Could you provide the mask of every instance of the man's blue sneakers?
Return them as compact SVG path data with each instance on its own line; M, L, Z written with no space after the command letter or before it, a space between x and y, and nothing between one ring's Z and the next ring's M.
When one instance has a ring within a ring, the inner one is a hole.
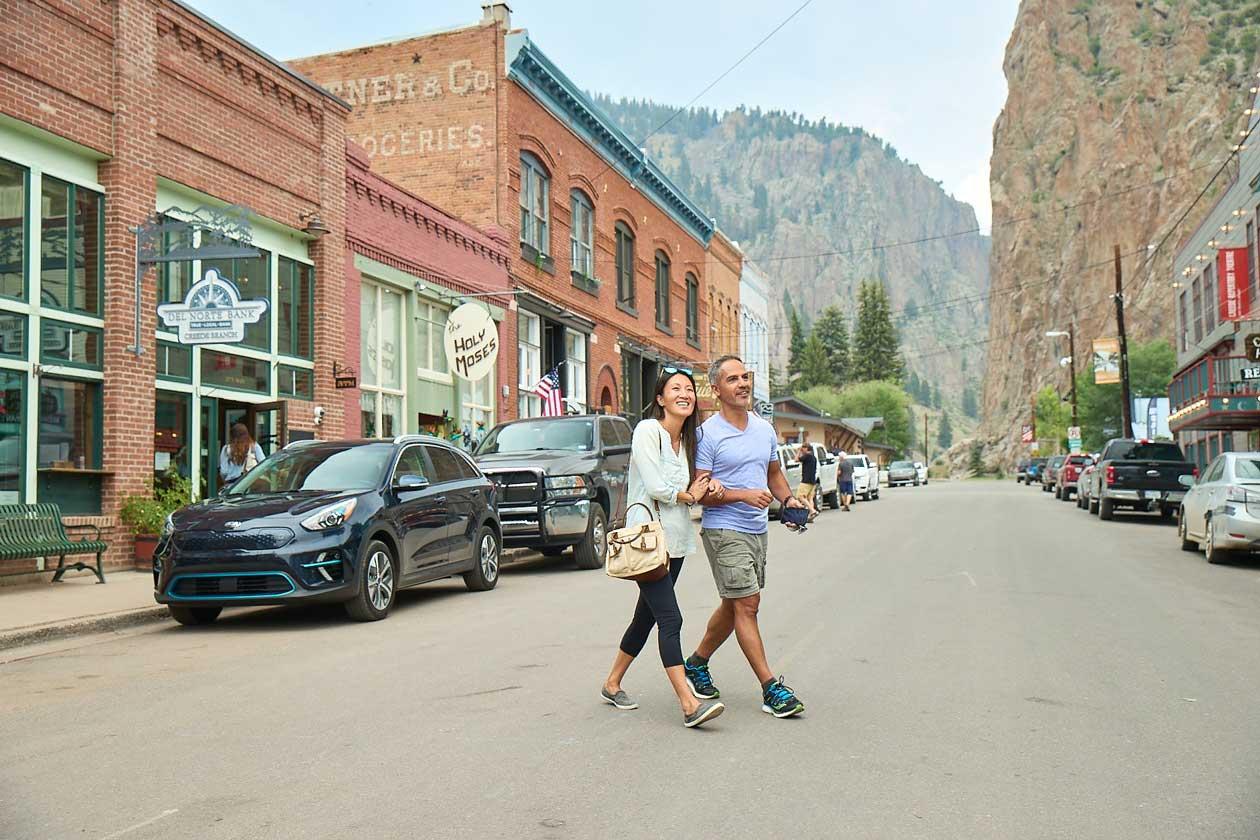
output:
M802 713L805 709L804 705L795 695L793 690L784 684L783 677L768 682L763 690L763 711L772 715L777 718L786 718Z

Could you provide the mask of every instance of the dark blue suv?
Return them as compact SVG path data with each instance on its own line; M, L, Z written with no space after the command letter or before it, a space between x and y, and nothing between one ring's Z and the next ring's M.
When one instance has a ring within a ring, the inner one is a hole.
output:
M167 605L173 617L183 625L214 622L224 607L304 602L343 602L351 618L368 622L386 617L399 588L460 574L471 591L491 590L497 583L502 542L495 487L465 453L435 437L403 436L393 440L315 441L294 442L261 463L214 498L182 508L169 516L154 556L155 601Z

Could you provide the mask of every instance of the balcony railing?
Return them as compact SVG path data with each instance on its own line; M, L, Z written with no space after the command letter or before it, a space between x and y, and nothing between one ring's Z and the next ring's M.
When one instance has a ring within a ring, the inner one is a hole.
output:
M1244 380L1242 374L1243 368L1255 368L1260 370L1260 363L1241 356L1206 357L1183 369L1175 375L1169 389L1170 404L1172 412L1211 396L1260 395L1260 380Z

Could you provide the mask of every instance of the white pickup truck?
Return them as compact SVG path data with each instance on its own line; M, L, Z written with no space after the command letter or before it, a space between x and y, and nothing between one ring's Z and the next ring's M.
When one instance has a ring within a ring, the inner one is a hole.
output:
M817 460L817 476L818 480L815 493L815 506L821 510L823 501L834 509L840 507L838 476L838 459L826 451L824 447L816 443L810 445ZM780 465L794 496L800 483L802 468L798 458L799 444L782 444L777 449ZM780 505L777 499L771 503L770 513L777 516Z
M847 459L853 466L854 497L868 501L879 498L879 472L878 465L863 454L846 455Z

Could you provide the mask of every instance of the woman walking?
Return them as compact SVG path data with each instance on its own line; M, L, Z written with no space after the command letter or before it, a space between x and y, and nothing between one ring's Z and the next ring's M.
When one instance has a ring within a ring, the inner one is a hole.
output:
M242 423L236 423L231 426L229 442L222 447L219 458L219 468L220 486L222 487L235 481L263 460L265 456L261 448L252 438L246 425Z
M695 384L689 371L665 366L657 380L649 418L642 420L634 430L628 481L627 526L648 520L647 509L658 513L670 557L669 572L652 581L638 581L639 595L634 615L622 639L611 670L600 692L604 700L623 711L639 708L622 689L621 682L634 659L640 653L654 624L658 627L658 644L662 664L680 702L686 728L696 727L720 715L725 710L721 701L696 699L686 681L680 638L682 619L674 588L686 555L697 549L695 532L688 509L709 491L708 479L693 480L698 423Z

